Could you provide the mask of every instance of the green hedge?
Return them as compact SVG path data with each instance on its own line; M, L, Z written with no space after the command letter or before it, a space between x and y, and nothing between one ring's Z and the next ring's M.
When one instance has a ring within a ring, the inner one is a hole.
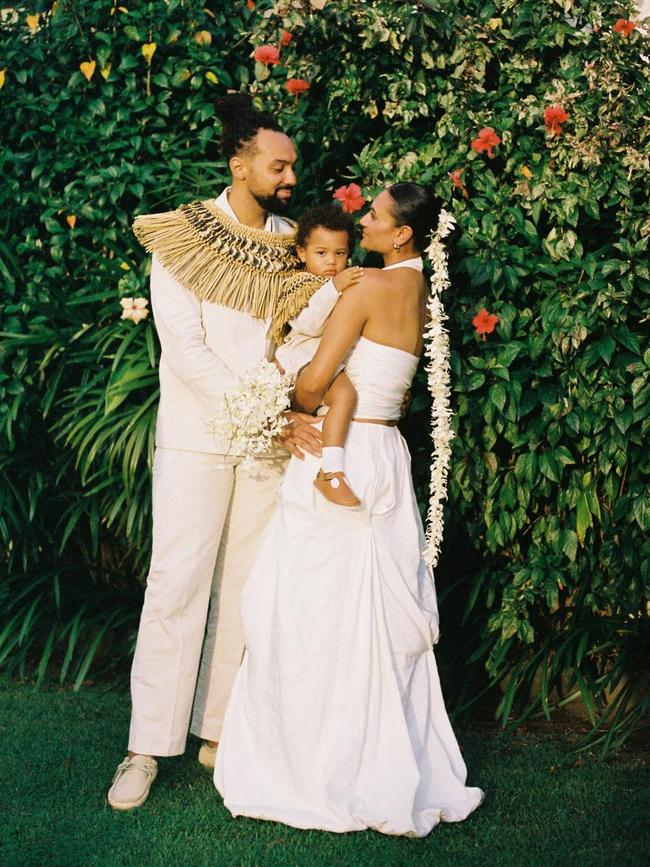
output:
M650 391L648 317L648 74L640 28L624 33L614 23L633 16L626 4L582 0L499 2L325 2L321 0L220 4L150 2L140 11L93 2L62 3L31 32L24 7L1 30L6 69L0 100L6 120L2 162L0 266L5 283L1 460L6 479L0 529L7 551L0 656L10 668L40 661L39 675L55 670L81 683L106 628L132 629L149 548L149 468L156 394L156 344L151 319L137 325L119 320L119 297L146 294L146 261L127 228L135 214L214 194L227 178L218 156L212 101L228 88L248 88L279 117L301 151L299 206L326 198L342 183L359 182L367 200L389 181L411 179L432 183L456 215L463 233L452 257L453 288L449 294L456 420L446 548L438 576L448 640L466 688L455 697L458 708L475 699L482 673L504 689L496 711L503 723L550 711L552 705L577 697L585 704L604 747L618 743L642 720L650 695L640 667L650 648L647 607L650 553L647 439ZM420 500L425 500L429 459L428 404L423 374L418 375L412 414L406 426ZM274 66L254 62L254 47L279 44L283 29L292 35ZM496 329L481 339L471 322L482 307L498 317ZM288 78L305 79L310 89L296 97L285 88ZM79 67L96 63L89 81Z

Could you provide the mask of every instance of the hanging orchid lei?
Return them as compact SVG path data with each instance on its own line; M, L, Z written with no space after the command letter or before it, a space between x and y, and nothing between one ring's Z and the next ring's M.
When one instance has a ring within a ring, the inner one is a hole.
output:
M438 226L431 236L431 241L426 251L432 267L431 289L428 304L429 319L425 332L425 355L427 359L426 371L428 376L428 385L432 400L432 424L431 433L433 447L425 548L423 554L428 565L435 567L438 561L443 531L443 503L447 495L447 479L451 453L450 443L452 439L450 397L450 358L448 333L444 325L447 318L441 298L442 292L450 286L447 262L447 255L443 241L452 231L457 222L451 214L442 208L439 217Z

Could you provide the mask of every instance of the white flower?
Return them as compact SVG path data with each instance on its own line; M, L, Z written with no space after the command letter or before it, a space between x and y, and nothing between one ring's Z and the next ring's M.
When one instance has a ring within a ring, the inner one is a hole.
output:
M123 309L121 315L121 319L128 320L132 320L135 324L146 318L149 314L149 310L147 309L148 299L141 297L133 298L128 297L120 299L120 304Z
M440 212L438 225L436 233L440 238L445 238L451 233L456 225L456 221L453 215L443 208Z
M209 421L209 428L216 437L226 439L230 442L228 453L244 457L243 466L252 466L257 458L262 457L272 448L273 441L287 424L287 419L281 414L290 408L290 391L293 384L293 377L281 373L275 364L265 360L245 373L238 387L225 394L223 404L214 418Z

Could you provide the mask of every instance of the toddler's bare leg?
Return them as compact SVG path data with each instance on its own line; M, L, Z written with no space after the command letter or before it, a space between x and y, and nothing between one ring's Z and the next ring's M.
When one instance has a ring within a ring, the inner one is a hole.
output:
M351 420L353 416L357 401L357 394L356 390L345 373L341 372L333 380L323 399L324 404L328 406L328 411L324 419L322 429L323 447L344 447Z
M356 390L345 373L341 372L336 376L322 401L329 407L328 412L324 419L322 431L323 437L321 468L314 481L314 485L327 500L338 505L355 508L360 507L360 501L347 482L344 469L344 447L350 424L357 402Z

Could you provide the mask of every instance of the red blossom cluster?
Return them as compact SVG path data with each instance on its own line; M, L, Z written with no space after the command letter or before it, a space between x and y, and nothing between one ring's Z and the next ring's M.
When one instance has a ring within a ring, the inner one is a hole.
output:
M255 61L265 65L280 64L280 55L277 47L270 45L263 45L256 48L253 55Z
M286 90L291 94L295 95L299 95L309 89L310 85L308 81L304 79L291 78L286 81L285 86Z
M366 204L360 187L357 183L352 183L347 186L342 186L336 189L333 194L333 198L341 202L343 210L348 213L353 213L359 210Z
M490 159L494 157L494 153L493 148L501 143L501 140L492 127L485 127L479 131L478 137L471 142L471 147L478 153L485 151Z
M468 198L469 194L462 180L462 174L464 170L463 168L458 168L448 173L448 177L452 180L453 187L460 190L465 198Z
M254 50L253 56L255 61L266 66L281 64L280 49L289 45L293 39L293 35L288 30L283 30L280 35L279 42L277 47L270 44L259 46ZM284 85L287 92L297 97L307 91L310 86L310 82L302 78L288 78Z
M547 107L544 113L544 121L548 134L560 135L562 131L562 124L567 121L568 115L564 108L559 105Z
M615 23L613 26L613 30L618 33L623 37L627 37L637 26L635 22L626 19L620 18Z
M472 323L478 335L482 335L483 340L487 339L486 335L492 333L495 329L499 321L499 317L495 314L490 314L486 308L482 308L472 319Z

